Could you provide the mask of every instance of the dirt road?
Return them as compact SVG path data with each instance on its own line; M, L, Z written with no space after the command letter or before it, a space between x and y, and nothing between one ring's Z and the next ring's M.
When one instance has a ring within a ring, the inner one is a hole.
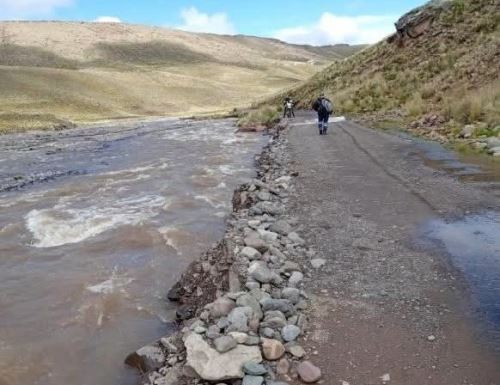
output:
M350 122L332 124L328 136L319 136L312 115L305 114L293 122L288 138L288 145L293 169L298 172L296 194L291 198L290 209L297 217L309 242L316 247L318 258L324 258L326 263L308 283L307 291L314 293L311 331L307 343L311 358L322 367L325 384L365 385L386 383L412 385L500 384L500 356L494 352L500 345L491 336L498 332L498 324L482 324L473 313L482 303L472 306L473 301L481 302L481 297L473 297L475 280L468 280L468 271L459 269L440 241L433 245L419 236L429 223L461 219L468 215L496 212L500 207L500 200L494 190L467 183L425 165L415 141L400 136L367 129ZM491 293L499 293L499 276L487 285ZM478 267L481 261L470 261L472 267Z

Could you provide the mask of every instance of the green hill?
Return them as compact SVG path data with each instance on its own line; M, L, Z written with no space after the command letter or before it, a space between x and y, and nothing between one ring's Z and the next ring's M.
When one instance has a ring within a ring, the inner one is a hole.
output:
M496 0L436 0L402 17L399 24L402 29L402 37L397 34L342 61L333 64L289 92L305 107L309 107L314 99L323 91L331 97L339 113L381 124L405 125L425 135L440 139L457 137L463 134L464 125L471 125L467 129L472 137L483 135L498 135L500 122L500 2Z

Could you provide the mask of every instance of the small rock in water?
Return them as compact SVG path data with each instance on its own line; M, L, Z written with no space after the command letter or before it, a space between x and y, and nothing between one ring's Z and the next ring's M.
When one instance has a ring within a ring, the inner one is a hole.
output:
M179 307L176 312L176 316L178 320L183 321L193 318L195 313L195 310L191 307L187 305L186 305Z
M143 347L128 356L125 362L128 366L134 367L144 372L152 371L158 369L164 365L166 358L161 348L152 344L147 346Z
M261 376L267 374L267 370L264 365L256 363L256 362L251 361L246 363L245 363L243 367L243 370L246 374L256 376Z
M248 375L243 378L243 380L242 385L262 385L264 381L264 377L260 376L254 376Z
M235 348L237 346L237 342L236 341L233 337L229 336L221 336L223 337L216 338L214 341L214 345L216 349L219 353L224 353L230 350Z
M185 290L181 287L176 285L170 289L167 295L167 297L170 301L175 302L181 301L180 300L185 293Z
M306 383L314 383L318 381L321 377L321 370L310 362L311 361L304 361L297 366L297 372L302 381Z

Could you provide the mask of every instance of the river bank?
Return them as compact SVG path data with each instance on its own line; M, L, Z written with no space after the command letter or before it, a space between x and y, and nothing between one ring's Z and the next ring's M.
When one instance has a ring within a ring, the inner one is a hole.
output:
M297 220L285 213L285 206L293 189L292 179L298 175L289 172L287 155L284 149L283 126L277 126L273 131L272 139L258 160L258 178L234 191L233 213L223 240L214 248L193 264L169 293L169 299L179 302L177 317L181 324L180 331L130 355L126 362L143 371L143 384L194 384L219 382L231 383L280 385L299 377L306 382L318 382L321 378L321 370L309 361L313 352L308 352L299 344L299 339L307 339L306 314L308 294L301 288L304 277L311 276L311 269L323 266L324 260L314 258L314 252L310 250L297 232L301 227ZM300 255L309 255L309 266L300 265L293 260Z

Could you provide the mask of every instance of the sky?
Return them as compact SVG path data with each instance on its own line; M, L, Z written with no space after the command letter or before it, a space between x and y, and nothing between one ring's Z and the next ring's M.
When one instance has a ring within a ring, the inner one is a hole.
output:
M292 43L319 45L343 43L355 44L376 42L394 31L394 22L404 13L422 4L424 0L255 0L248 1L236 0L56 0L0 0L0 20L70 20L104 22L122 22L175 28L197 32L206 32L222 34L242 34L277 38Z

